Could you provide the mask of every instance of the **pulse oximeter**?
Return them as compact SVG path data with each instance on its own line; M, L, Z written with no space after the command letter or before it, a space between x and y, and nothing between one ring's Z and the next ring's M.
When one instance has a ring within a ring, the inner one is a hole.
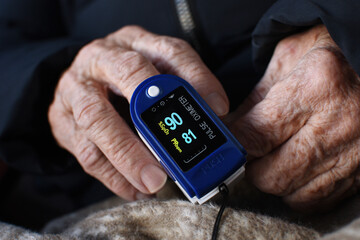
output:
M145 80L134 91L130 104L130 111L132 119L140 137L164 168L167 173L175 182L191 202L202 204L218 193L220 184L229 184L244 172L244 165L246 161L246 151L190 84L177 76L169 75L156 75Z

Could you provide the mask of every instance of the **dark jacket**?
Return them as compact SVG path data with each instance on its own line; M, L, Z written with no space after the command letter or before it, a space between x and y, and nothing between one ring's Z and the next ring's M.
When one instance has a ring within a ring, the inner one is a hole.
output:
M256 83L267 65L277 42L286 36L320 23L324 23L335 41L342 49L347 59L357 72L360 73L360 30L360 15L354 10L360 10L360 1L356 0L341 1L337 0L246 0L240 1L188 0L196 28L190 34L184 32L180 25L175 5L180 0L75 0L2 0L0 11L0 157L12 167L24 171L38 173L49 173L67 170L77 164L72 156L58 147L51 133L47 118L47 109L53 97L54 90L60 75L69 65L80 48L93 39L100 38L128 24L137 24L155 33L173 36L186 39L194 45L206 63L222 82L231 101L232 110L238 105ZM254 71L254 62L258 71Z

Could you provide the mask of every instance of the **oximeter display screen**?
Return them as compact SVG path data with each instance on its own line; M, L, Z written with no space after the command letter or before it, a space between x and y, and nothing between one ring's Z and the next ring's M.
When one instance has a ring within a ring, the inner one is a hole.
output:
M226 139L218 128L186 90L184 87L178 87L141 114L142 119L183 171L186 172L226 142Z

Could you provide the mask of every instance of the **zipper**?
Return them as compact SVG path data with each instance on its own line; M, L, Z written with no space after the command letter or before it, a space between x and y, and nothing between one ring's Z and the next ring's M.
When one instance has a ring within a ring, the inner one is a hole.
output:
M196 35L196 25L192 14L191 11L188 0L174 0L175 7L176 9L179 22L184 35L187 41L199 52L201 52L201 46L199 40Z

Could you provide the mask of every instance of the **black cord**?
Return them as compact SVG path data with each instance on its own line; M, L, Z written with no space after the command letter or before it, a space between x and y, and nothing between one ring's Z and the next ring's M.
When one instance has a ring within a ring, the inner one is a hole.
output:
M219 186L219 192L221 193L223 202L218 213L213 229L212 238L212 240L216 240L217 238L218 233L221 219L224 211L226 207L228 201L228 197L229 191L226 185L224 183Z

